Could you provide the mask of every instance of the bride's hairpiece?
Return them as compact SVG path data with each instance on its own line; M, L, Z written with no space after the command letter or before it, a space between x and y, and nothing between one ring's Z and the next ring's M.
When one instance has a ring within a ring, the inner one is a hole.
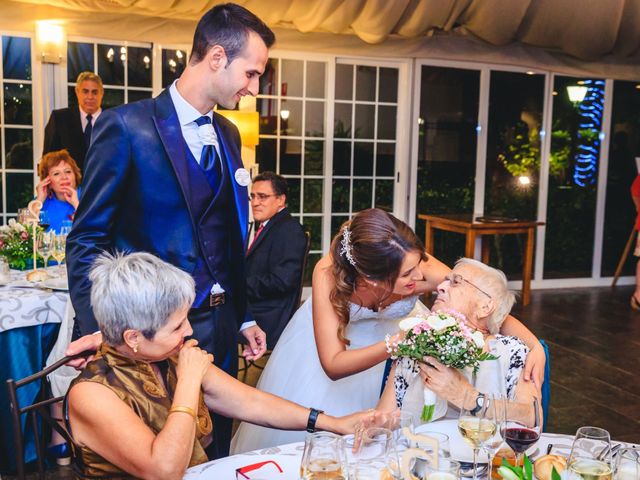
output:
M354 267L356 267L356 263L352 253L351 236L351 231L346 226L342 232L342 236L340 254L345 256L349 263Z

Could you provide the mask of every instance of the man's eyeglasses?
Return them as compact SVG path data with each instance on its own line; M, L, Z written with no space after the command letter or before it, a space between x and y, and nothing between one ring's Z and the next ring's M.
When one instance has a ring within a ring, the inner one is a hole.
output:
M236 480L251 479L247 474L252 471L256 470L268 464L273 464L277 468L280 473L284 473L282 469L275 461L271 460L265 461L249 465L236 469Z
M491 295L473 283L469 281L459 274L453 273L445 277L445 280L448 280L454 288L455 287L460 285L464 282L472 286L485 295L491 299Z
M258 201L262 202L271 197L278 196L280 195L278 194L272 194L254 193L250 193L248 199L249 197L249 201L253 201L257 199Z

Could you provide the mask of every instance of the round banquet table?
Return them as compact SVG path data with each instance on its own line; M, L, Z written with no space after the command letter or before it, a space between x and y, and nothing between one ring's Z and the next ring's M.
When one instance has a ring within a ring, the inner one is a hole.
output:
M257 463L271 460L276 462L283 470L281 474L271 463L249 474L250 479L271 480L299 480L301 458L304 448L304 442L298 442L270 448L248 452L208 462L188 469L183 479L188 480L223 479L236 479L236 469ZM537 443L528 450L527 454L534 459L541 455L546 453L549 444L553 445L552 453L567 457L570 452L573 436L569 435L549 433L543 433ZM458 445L464 442L457 431L457 420L442 420L426 425L422 425L415 430L419 433L425 433L425 430L437 431L448 434L450 438L452 457L456 458L456 448L465 448ZM621 443L613 440L612 444Z
M15 470L15 456L8 396L5 384L8 378L21 379L43 369L48 355L57 338L60 324L67 314L70 302L68 293L62 289L55 290L26 282L25 277L27 272L11 271L11 280L0 286L0 366L0 425L0 472L11 472ZM25 462L33 461L36 457L32 431L26 421L26 414L22 419L25 436ZM39 391L38 384L30 384L18 390L18 396L21 406L33 403ZM57 267L47 269L56 273Z

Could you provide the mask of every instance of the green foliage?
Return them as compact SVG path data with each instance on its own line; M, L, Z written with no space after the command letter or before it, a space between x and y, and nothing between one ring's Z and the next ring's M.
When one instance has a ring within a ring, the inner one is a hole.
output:
M498 468L498 473L503 479L510 480L535 480L533 473L533 466L527 455L524 455L523 467L518 466L518 467L510 465L504 457L502 460L502 466ZM561 476L557 471L555 467L552 468L552 480L561 480Z
M27 265L27 260L31 258L33 254L33 229L29 226L24 225L15 221L15 219L10 219L8 225L0 227L0 255L6 258L10 268L24 270ZM36 234L42 230L41 227L36 227Z
M501 145L498 146L498 159L512 176L516 177L525 175L529 175L539 170L540 160L540 150L539 133L537 129L533 129L529 130L528 126L523 122L518 122L515 126L506 128L501 135Z

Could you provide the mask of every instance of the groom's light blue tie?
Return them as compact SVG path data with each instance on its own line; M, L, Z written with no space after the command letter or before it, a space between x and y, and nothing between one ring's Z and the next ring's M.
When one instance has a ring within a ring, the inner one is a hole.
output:
M204 172L215 194L219 189L222 179L222 171L220 159L214 146L210 144L205 144L202 149L200 161L200 165ZM212 123L210 116L201 116L195 120L195 121L199 127L203 125Z

